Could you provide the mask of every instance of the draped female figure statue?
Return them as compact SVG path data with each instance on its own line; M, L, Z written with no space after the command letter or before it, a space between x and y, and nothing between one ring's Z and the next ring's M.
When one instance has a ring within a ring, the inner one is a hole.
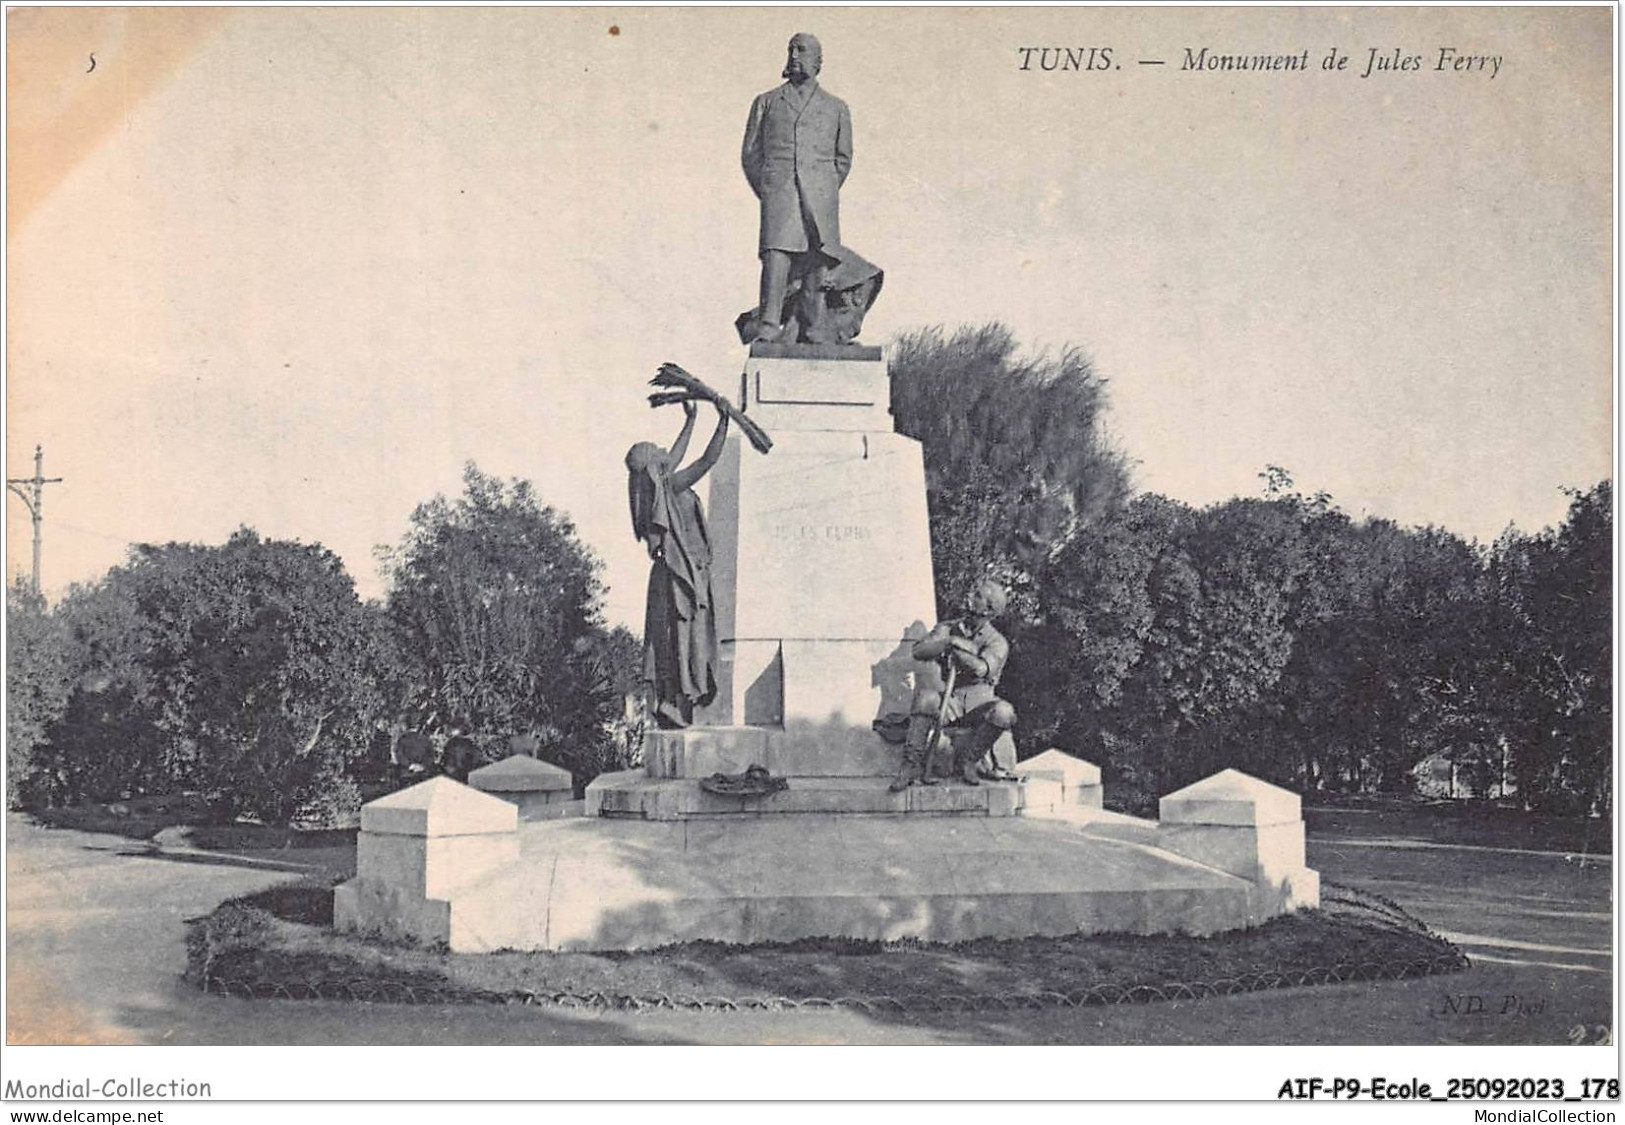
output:
M652 562L646 602L643 679L647 682L657 725L663 729L680 729L692 724L694 708L711 702L717 691L715 668L718 646L711 577L711 547L702 506L692 487L718 462L728 429L728 416L718 404L718 424L702 455L688 468L681 468L698 411L694 400L682 400L686 421L669 451L652 442L638 442L626 455L632 525L635 535L645 544Z

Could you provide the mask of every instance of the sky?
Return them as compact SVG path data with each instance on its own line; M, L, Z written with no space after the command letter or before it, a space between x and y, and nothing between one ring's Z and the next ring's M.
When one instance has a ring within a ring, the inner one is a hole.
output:
M728 388L745 358L731 323L756 298L756 206L737 164L750 99L777 84L789 35L811 30L825 46L824 86L852 107L856 159L840 199L843 240L888 273L865 342L923 326L1005 322L1031 350L1079 345L1109 382L1108 431L1134 462L1136 486L1198 504L1258 492L1265 464L1285 465L1304 491L1328 491L1345 510L1492 540L1509 522L1531 531L1562 520L1566 496L1612 473L1612 13L1607 7L1551 9L603 9L14 9L7 12L7 475L25 477L43 444L46 476L43 586L52 597L115 566L135 541L223 541L238 525L340 553L365 597L382 593L374 548L399 541L415 504L459 489L463 464L531 480L605 562L608 619L638 627L647 563L626 519L623 454L637 440L670 440L679 418L647 409L644 382L668 359ZM1185 70L1185 51L1309 56L1308 72ZM1031 47L1109 47L1109 70L1045 72ZM29 566L29 512L8 496L9 573ZM1435 68L1444 48L1501 61L1497 72ZM1417 65L1362 76L1372 52ZM1333 47L1349 56L1344 71L1319 69Z

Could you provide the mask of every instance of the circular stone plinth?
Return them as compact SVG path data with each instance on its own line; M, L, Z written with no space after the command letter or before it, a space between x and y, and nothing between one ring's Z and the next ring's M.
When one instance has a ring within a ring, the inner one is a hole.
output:
M450 896L445 933L419 935L464 953L497 950L631 950L699 939L742 944L823 936L940 942L1097 932L1206 934L1262 921L1252 883L1144 844L1090 832L1088 825L1021 818L804 815L667 822L587 818L521 825L519 862ZM390 909L388 895L370 895L359 879L346 887L346 928L383 929L371 912Z

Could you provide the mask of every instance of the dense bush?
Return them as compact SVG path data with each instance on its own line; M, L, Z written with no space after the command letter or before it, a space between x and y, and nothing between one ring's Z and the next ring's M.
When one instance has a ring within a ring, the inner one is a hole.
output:
M405 540L386 555L390 587L386 605L402 685L401 712L414 729L438 733L461 727L474 740L484 761L504 756L513 735L535 738L539 756L572 771L579 787L605 769L620 768L624 756L613 731L634 676L638 647L627 630L605 631L601 614L600 562L578 539L572 522L541 502L527 481L500 482L470 464L465 469L463 494L454 501L439 496L415 509Z
M190 789L201 792L222 817L246 814L283 824L307 808L340 815L347 766L364 751L383 704L377 616L360 602L338 558L321 547L264 539L244 528L219 547L178 544L135 547L129 560L93 586L75 590L53 614L66 639L67 703L36 750L26 785L40 803L61 803Z
M247 815L272 823L344 824L361 804L361 785L378 785L388 774L390 731L405 727L442 735L462 725L491 759L506 754L510 735L530 735L544 756L574 771L579 784L634 760L641 726L625 702L636 685L641 650L630 632L601 625L599 566L565 519L540 504L524 481L505 486L468 467L464 496L420 505L406 540L391 556L388 606L361 603L338 557L321 547L265 539L244 528L223 545L142 545L98 582L76 588L52 611L24 585L8 596L8 799L13 806L43 807L189 790L200 793L222 820Z
M7 710L6 731L7 801L9 808L44 799L55 784L51 781L53 770L42 754L49 730L66 712L70 695L71 675L67 639L61 620L49 612L43 598L20 578L7 590L6 611L7 660L6 675Z
M1007 692L1023 716L1026 746L1063 745L1106 766L1121 799L1147 809L1153 798L1222 768L1235 767L1301 791L1409 792L1418 763L1434 757L1457 762L1462 777L1482 795L1505 794L1513 781L1499 776L1497 762L1510 761L1519 797L1530 807L1569 812L1606 812L1611 778L1608 515L1606 483L1576 499L1563 529L1531 537L1510 533L1488 551L1436 528L1403 529L1383 520L1352 521L1322 495L1309 499L1279 490L1262 500L1235 499L1200 509L1146 494L1076 535L1056 554L1038 594L1042 621L1024 637L1040 658L1011 662Z

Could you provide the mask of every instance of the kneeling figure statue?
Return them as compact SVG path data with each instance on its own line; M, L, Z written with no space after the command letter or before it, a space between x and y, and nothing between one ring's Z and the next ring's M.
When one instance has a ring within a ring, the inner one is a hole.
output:
M915 660L940 662L946 671L944 690L920 685L913 694L901 769L891 788L897 792L915 784L934 784L933 764L939 753L951 753L950 775L974 786L980 780L1014 780L1015 748L1012 733L1017 718L1013 706L997 696L996 689L1009 654L1008 640L991 624L1006 609L1006 593L991 579L976 586L966 599L964 617L940 623L912 649Z

